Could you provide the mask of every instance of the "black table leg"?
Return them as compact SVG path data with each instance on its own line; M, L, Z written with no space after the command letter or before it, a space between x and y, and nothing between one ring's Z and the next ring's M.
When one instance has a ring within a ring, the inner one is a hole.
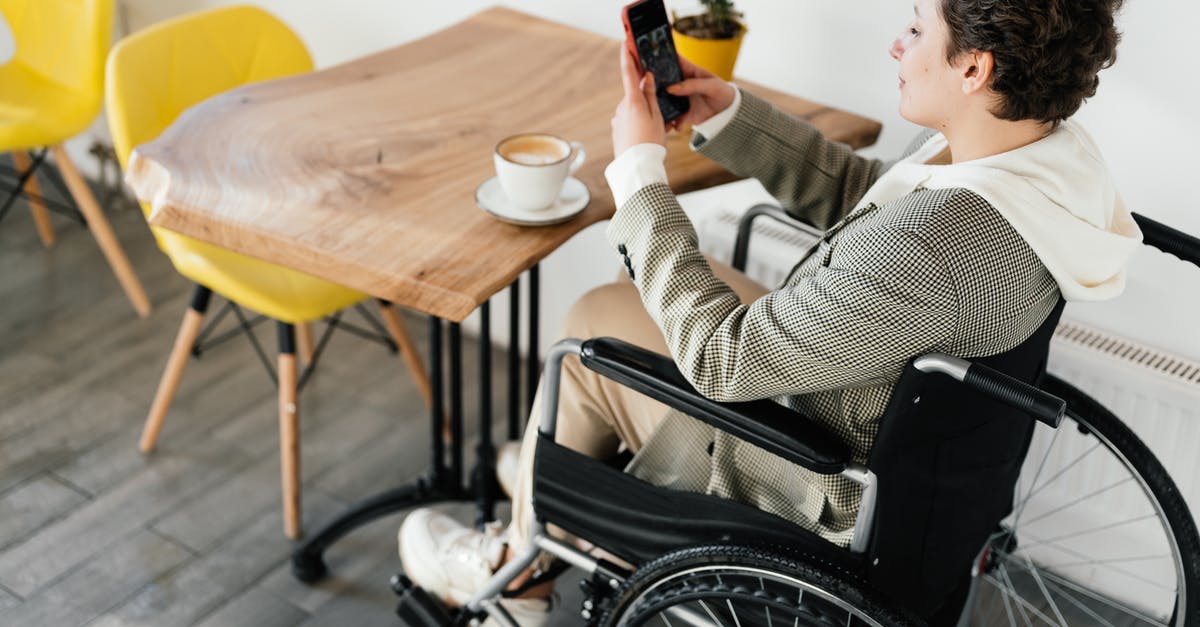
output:
M509 336L507 368L508 382L508 440L515 440L521 437L523 423L520 413L520 335L519 331L520 303L520 281L519 277L510 285L509 314Z
M480 309L479 361L480 395L479 442L476 449L476 462L472 475L472 484L476 499L476 526L480 527L493 519L497 487L495 477L495 451L492 439L492 390L491 375L490 302L484 302Z
M464 467L463 456L463 424L461 324L452 321L449 325L449 348L450 406L451 454L450 479L457 485L463 485L463 471Z
M529 271L529 324L528 328L529 338L528 342L526 388L527 416L532 413L532 408L536 391L540 378L541 369L539 362L538 330L539 326L538 314L539 310L539 264L534 264Z

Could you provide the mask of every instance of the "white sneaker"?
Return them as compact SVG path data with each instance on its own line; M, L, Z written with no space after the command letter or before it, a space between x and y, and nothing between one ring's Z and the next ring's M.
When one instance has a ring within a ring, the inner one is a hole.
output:
M511 499L514 493L519 464L519 455L522 443L520 440L513 440L504 443L497 449L495 470L498 482L505 493Z
M492 576L503 560L506 547L499 523L493 523L482 533L430 508L415 510L407 516L398 533L399 552L405 574L417 585L454 608L464 605Z

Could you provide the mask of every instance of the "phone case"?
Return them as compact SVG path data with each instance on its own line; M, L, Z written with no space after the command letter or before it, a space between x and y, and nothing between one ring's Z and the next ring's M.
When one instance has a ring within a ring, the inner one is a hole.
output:
M642 66L641 61L636 48L629 16L629 10L638 5L642 4L647 0L638 0L623 7L621 14L625 33L625 40L624 44L636 63L639 75L643 75L646 71Z
M622 12L622 20L626 35L624 45L634 59L639 75L644 75L646 71L636 45L630 14L631 9L647 3L661 3L661 0L638 0L623 7ZM658 96L660 108L663 113L665 122L669 122L681 116L687 112L689 103L687 97L672 96L663 91L665 85L659 85L659 92Z

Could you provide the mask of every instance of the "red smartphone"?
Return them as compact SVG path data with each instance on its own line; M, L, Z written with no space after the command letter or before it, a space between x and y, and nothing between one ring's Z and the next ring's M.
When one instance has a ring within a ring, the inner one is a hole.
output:
M662 0L639 0L623 7L622 16L626 33L626 45L637 61L640 73L651 72L655 77L657 100L665 122L670 122L688 112L689 98L669 94L666 90L668 86L682 81L683 77L677 53L674 46L671 28Z

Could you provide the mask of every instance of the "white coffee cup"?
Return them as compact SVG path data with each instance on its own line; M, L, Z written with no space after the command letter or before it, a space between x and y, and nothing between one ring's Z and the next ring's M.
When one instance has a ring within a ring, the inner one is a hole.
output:
M582 144L578 142L571 142L553 135L542 133L524 133L503 139L496 146L493 157L499 182L513 208L525 211L536 211L552 208L568 175L575 172L585 161L586 153Z

